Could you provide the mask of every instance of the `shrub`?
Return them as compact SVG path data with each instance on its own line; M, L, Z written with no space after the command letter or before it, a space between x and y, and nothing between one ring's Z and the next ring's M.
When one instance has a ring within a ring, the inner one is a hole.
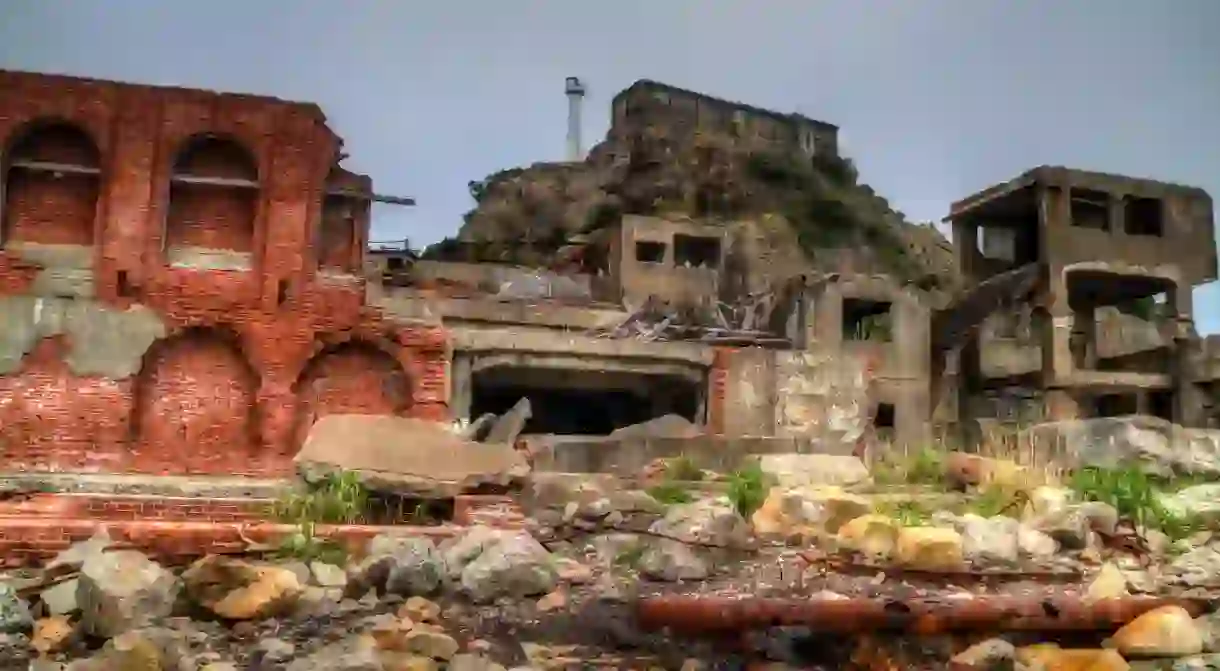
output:
M748 518L761 507L767 496L769 487L766 480L766 476L759 463L753 461L728 476L728 496L729 500L737 512L744 517Z

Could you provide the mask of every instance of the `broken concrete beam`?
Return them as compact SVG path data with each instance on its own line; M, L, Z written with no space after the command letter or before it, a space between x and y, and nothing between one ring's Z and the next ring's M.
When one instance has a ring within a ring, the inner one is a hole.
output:
M481 442L485 440L493 427L497 417L494 413L484 413L472 422L467 428L462 435L464 439L477 442Z
M301 450L294 459L301 477L314 482L326 474L337 471L355 472L365 486L374 491L402 496L426 498L448 498L486 486L516 487L530 471L524 456L505 443L475 443L455 435L443 424L424 420L386 416L345 414L324 416L314 424Z
M512 408L498 418L492 427L484 442L489 443L501 443L509 445L513 445L528 421L532 416L532 409L528 398L521 398Z

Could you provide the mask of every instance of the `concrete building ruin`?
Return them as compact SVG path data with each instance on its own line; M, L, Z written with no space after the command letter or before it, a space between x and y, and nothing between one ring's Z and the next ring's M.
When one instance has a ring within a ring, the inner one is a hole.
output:
M1051 418L1135 408L1194 425L1214 421L1220 345L1193 337L1189 288L1216 277L1216 259L1196 252L1213 246L1211 201L1199 190L1045 167L952 207L961 263L976 288L946 310L937 310L918 289L881 275L779 273L769 260L737 268L734 250L755 222L704 222L681 216L627 216L567 244L564 265L553 269L421 260L407 249L368 250L372 180L339 167L341 143L316 106L261 97L0 72L4 211L0 264L0 457L8 471L285 475L308 425L325 413L362 412L472 421L529 397L533 407L526 434L563 437L582 458L609 459L604 436L667 413L686 417L721 451L733 440L750 442L750 449L847 451L874 435L913 445L929 439L945 362L961 351L960 388L948 395L964 417L977 417L978 398L1010 386L1036 389ZM659 103L697 127L731 128L816 153L837 154L837 127L643 81L614 98L613 116L635 118ZM1153 346L1111 346L1094 334L1102 306L1129 304L1164 292L1170 315ZM1003 292L1037 297L1029 345L995 344L999 321L990 293ZM990 376L981 373L1005 346L1026 367Z
M1043 405L1033 413L1052 420L1149 413L1188 426L1207 426L1215 375L1203 364L1205 347L1194 332L1192 289L1217 278L1212 199L1201 189L1121 176L1043 166L953 204L950 214L960 266L972 284L1014 289L1029 296L1024 310L987 316L981 331L965 335L959 366L959 409L964 425L981 413L973 400L988 389L1023 388ZM969 324L968 312L977 308L967 303L941 316L941 327L956 319ZM1024 327L1012 323L1024 315Z

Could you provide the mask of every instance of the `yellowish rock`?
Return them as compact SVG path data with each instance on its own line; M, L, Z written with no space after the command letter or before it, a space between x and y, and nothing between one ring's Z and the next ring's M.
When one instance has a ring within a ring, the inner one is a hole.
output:
M436 661L428 657L395 651L385 651L379 654L379 661L383 671L437 671L440 667Z
M872 505L867 499L847 492L836 486L805 486L788 489L777 487L772 488L762 506L752 515L751 521L757 534L765 535L817 537L836 533L843 524L856 517L870 512Z
M1129 592L1127 588L1127 580L1122 571L1110 562L1106 562L1101 568L1099 573L1088 586L1085 597L1088 600L1096 600L1118 598L1129 596Z
M398 610L398 616L418 623L438 623L441 612L440 606L431 600L418 596L410 596Z
M887 516L875 514L866 514L852 519L839 529L836 539L840 548L855 551L870 557L888 558L894 551L899 529L897 522Z
M1037 671L1130 671L1130 666L1117 651L1110 649L1063 649L1053 644L1024 647L1017 651L1016 658L1019 663Z
M1199 654L1203 649L1203 639L1201 633L1188 612L1180 606L1168 605L1146 612L1119 629L1111 639L1114 648L1125 657L1176 657Z
M64 649L71 640L75 629L67 616L60 615L40 619L34 623L30 645L38 652L44 655Z
M379 650L386 651L409 651L409 646L406 640L406 635L415 628L415 624L411 619L404 617L386 617L371 628L370 635Z
M304 590L296 573L287 568L267 565L257 565L234 558L221 556L208 556L197 561L183 573L183 581L187 594L194 600L220 617L232 620L246 620L264 618L279 614L296 603Z
M961 536L956 530L942 527L906 527L899 530L896 539L893 558L898 565L909 568L938 571L960 569L964 563L964 556Z

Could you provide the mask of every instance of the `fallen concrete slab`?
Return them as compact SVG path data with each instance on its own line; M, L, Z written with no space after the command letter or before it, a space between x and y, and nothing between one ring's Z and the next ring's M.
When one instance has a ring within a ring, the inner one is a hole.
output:
M344 414L324 416L314 424L295 460L299 474L308 481L315 481L329 473L340 471L356 473L365 486L374 491L402 496L425 498L448 498L487 487L515 487L530 471L523 455L505 443L475 443L456 435L444 424L423 420L388 416Z

